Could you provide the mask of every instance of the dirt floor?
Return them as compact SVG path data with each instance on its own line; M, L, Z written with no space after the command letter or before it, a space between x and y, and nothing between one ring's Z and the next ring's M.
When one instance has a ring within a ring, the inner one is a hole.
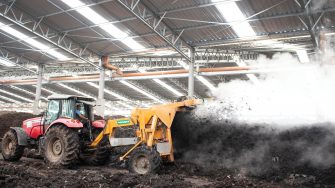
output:
M175 142L176 162L172 164L164 164L157 174L147 175L130 174L126 169L124 164L113 161L106 166L98 167L80 165L73 169L57 169L49 168L41 159L23 158L17 162L7 162L0 159L0 187L123 187L253 187L261 188L266 187L270 188L283 187L335 187L335 168L333 164L335 153L333 131L324 126L303 128L280 132L264 130L261 126L250 126L234 125L228 122L218 123L212 123L207 120L193 120L188 114L176 117L173 130ZM22 118L20 114L15 114L16 120ZM319 153L314 156L310 153ZM11 121L7 118L6 122Z
M291 184L268 182L261 180L246 177L239 175L234 175L224 171L221 171L214 175L206 175L200 172L198 168L191 164L176 163L176 165L165 165L159 173L154 175L143 175L129 174L128 171L123 168L109 165L102 167L80 166L75 169L51 169L45 166L42 160L25 158L23 158L18 162L6 162L0 159L0 187L6 187L10 188L15 187L261 187L275 188L278 187L292 187Z

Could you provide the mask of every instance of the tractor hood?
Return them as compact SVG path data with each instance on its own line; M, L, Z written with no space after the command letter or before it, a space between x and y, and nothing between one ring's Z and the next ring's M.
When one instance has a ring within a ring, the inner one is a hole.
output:
M36 118L31 118L24 121L23 120L23 125L26 125L27 127L31 127L31 126L36 124L40 124L42 120L42 117L34 117Z
M30 138L37 139L43 133L43 129L41 125L43 120L42 117L37 117L35 118L31 118L24 121L23 122L22 127L28 136Z

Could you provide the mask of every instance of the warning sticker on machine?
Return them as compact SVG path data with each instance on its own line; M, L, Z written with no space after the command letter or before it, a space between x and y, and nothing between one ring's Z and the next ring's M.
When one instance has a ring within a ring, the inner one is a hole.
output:
M117 124L129 124L130 122L130 120L117 120Z

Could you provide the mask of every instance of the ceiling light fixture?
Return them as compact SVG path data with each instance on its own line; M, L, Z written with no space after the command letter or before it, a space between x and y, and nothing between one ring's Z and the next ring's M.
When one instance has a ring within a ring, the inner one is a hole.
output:
M0 30L1 30L21 40L26 43L27 43L36 48L58 59L59 60L68 60L69 58L53 49L51 49L46 45L16 30L11 27L4 24L0 22Z
M91 99L91 96L82 92L77 90L73 88L71 88L71 87L61 83L56 84L58 85L69 90L81 95L86 97L90 97Z
M133 50L138 50L146 48L140 44L132 38L126 33L112 24L113 23L107 23L110 22L91 8L84 5L86 4L84 3L79 0L63 0L61 1L69 6L69 7L74 8L77 12L90 21L95 24L115 38L120 39L120 41L126 45Z
M1 99L12 102L13 103L23 103L20 101L16 100L6 97L2 95L0 95L1 97Z
M216 4L215 7L216 7L227 22L233 22L231 25L232 28L238 36L239 37L245 37L256 36L255 32L251 26L248 21L245 21L246 19L245 15L242 12L236 3L237 2L232 1L228 1L225 3ZM213 4L214 3L222 2L222 0L212 0Z
M14 86L10 86L10 88L23 92L31 95L34 96L36 95L34 92L28 91L24 89ZM47 98L46 98L42 96L40 96L40 98L47 101Z
M14 63L7 59L1 58L0 59L0 64L8 67L13 67L16 65Z
M45 88L41 88L41 90L48 92L52 94L58 94L55 92ZM35 85L33 85L31 86L36 88L38 86Z
M104 89L104 92L109 94L123 101L129 101L128 99L118 94L107 89ZM91 82L87 82L87 84L98 89L99 89L99 85Z
M134 109L135 107L120 101L117 101L117 103L129 109Z
M33 102L33 100L27 98L14 94L2 89L0 89L0 92L5 93L5 94L13 96L13 97L21 99L27 102Z
M165 101L160 99L145 91L128 82L124 80L120 80L120 84L121 83L129 87L130 88L131 88L140 93L141 93L146 96L160 103L164 103Z
M183 96L185 95L175 89L171 86L162 81L162 80L156 78L152 80L154 81L165 88L166 89L173 93L174 94L179 97L182 96ZM146 70L142 69L138 69L138 71L144 73L142 72L147 72Z
M211 90L215 90L216 89L214 85L210 83L207 79L202 76L197 76L197 78L200 82L206 86Z

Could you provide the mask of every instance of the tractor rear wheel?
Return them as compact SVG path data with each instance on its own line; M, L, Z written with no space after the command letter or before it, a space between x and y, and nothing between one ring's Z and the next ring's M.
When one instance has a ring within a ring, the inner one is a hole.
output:
M128 160L128 168L130 172L140 174L148 174L157 172L161 164L161 158L158 152L157 151L144 148L141 147L133 151L129 159Z
M69 167L74 165L78 162L79 156L79 152L80 144L78 134L69 128L63 125L56 125L48 130L45 137L44 149L43 149L45 161L52 166L62 166Z
M22 156L24 152L24 146L20 146L18 143L18 139L15 131L13 130L8 130L10 131L6 132L3 138L2 143L2 153L4 160L9 161L18 161Z

